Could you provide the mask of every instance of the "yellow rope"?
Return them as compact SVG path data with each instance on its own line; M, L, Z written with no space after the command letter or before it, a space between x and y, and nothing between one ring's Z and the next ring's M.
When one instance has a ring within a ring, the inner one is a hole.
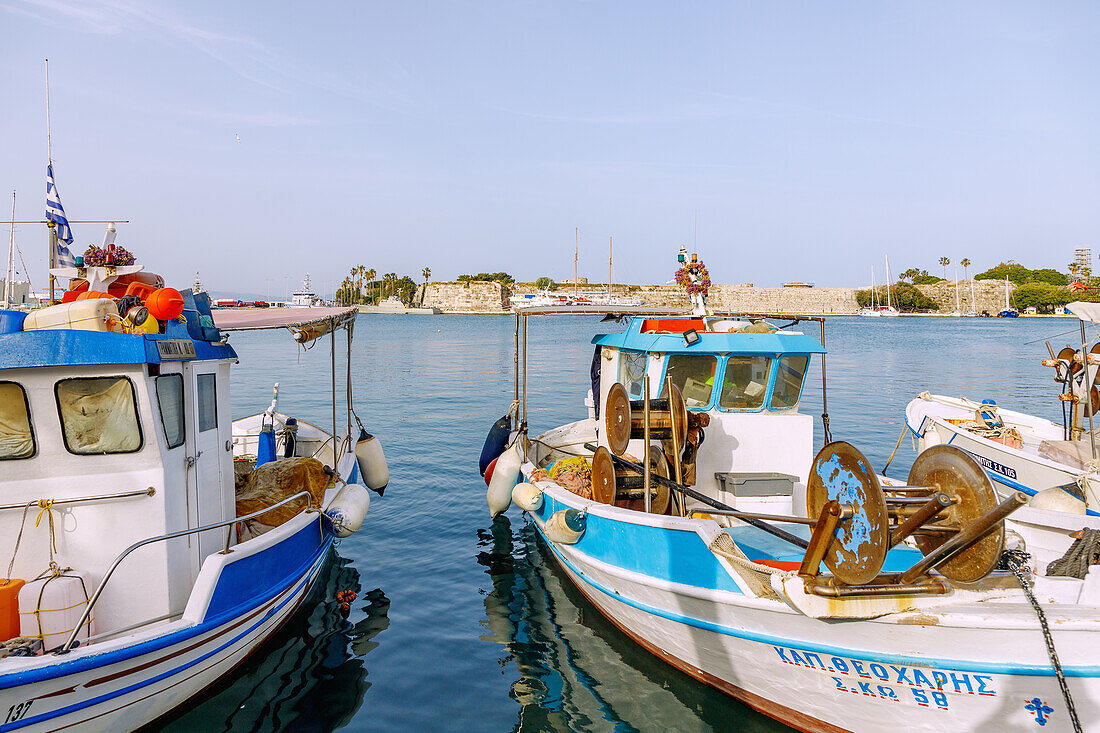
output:
M50 533L50 547L52 548L51 559L52 561L52 554L57 552L55 532L54 531L54 520L52 512L52 507L55 501L51 499L42 499L37 502L40 509L35 521L35 527L38 527L43 515L47 516Z

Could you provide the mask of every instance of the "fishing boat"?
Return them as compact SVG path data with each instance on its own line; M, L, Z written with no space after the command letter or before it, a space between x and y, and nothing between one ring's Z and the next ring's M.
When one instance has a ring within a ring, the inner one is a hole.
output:
M0 731L132 730L164 716L229 673L299 609L328 559L334 539L357 532L370 504L366 485L381 493L389 474L376 437L352 431L352 394L336 398L335 340L341 331L351 340L355 309L211 311L207 294L149 286L141 265L56 267L51 274L91 288L80 297L29 313L0 311L0 455L6 470L0 481L0 531L7 570L0 582ZM333 425L331 431L280 411L277 384L272 402L262 413L231 420L230 373L238 354L228 342L230 331L286 329L300 345L332 337ZM127 295L109 297L121 285Z
M966 451L980 463L1002 496L1019 491L1032 497L1027 507L1014 514L1009 523L1025 538L1036 556L1048 561L1064 553L1082 528L1100 529L1100 424L1093 416L1093 411L1100 410L1100 389L1095 385L1100 364L1100 342L1089 344L1083 324L1100 322L1100 310L1095 303L1076 302L1065 307L1081 321L1081 346L1066 346L1057 353L1048 345L1049 357L1043 364L1054 369L1063 419L1061 423L1005 408L989 398L979 401L924 392L906 406L906 425L918 442L918 451L946 443Z
M1026 569L1022 555L1006 554L1004 520L1027 500L1020 492L999 501L987 475L968 454L949 445L927 450L916 460L905 483L880 476L858 449L829 435L823 318L750 317L707 310L704 288L688 289L691 311L587 312L627 320L623 332L595 336L587 416L529 437L526 384L528 319L554 311L531 309L516 314L517 368L513 410L492 428L481 457L487 471L489 514L500 515L513 502L525 512L565 574L596 609L642 647L690 675L797 729L819 731L1073 729L1100 716L1100 671L1094 653L1100 632L1100 573L1078 580ZM798 410L811 358L821 358L824 448L814 453L814 418ZM820 340L797 327L814 321L823 330Z

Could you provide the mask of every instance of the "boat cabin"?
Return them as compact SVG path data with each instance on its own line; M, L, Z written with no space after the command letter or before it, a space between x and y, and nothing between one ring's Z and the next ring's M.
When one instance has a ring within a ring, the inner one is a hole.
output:
M31 580L58 568L84 580L89 595L113 559L128 546L148 537L218 522L234 517L232 430L229 396L229 367L238 357L212 325L208 300L184 291L185 321L167 320L164 334L136 334L67 329L15 330L9 325L0 336L0 526L4 564L14 557L10 577ZM114 578L95 607L94 629L119 629L136 619L153 619L182 611L205 557L225 547L225 530L177 538L145 547L128 561L133 566Z
M765 322L714 317L667 318L638 316L620 333L594 337L593 388L586 403L600 433L602 409L615 382L622 384L632 401L642 401L647 375L651 401L667 396L669 383L679 389L689 412L708 414L709 420L696 462L697 489L736 507L767 505L773 509L791 510L791 496L804 497L804 491L794 491L794 482L805 484L813 455L814 417L798 411L812 355L826 353L818 339L798 331L780 330ZM639 457L644 449L643 440L632 440L628 451ZM606 445L606 436L600 435L600 443Z

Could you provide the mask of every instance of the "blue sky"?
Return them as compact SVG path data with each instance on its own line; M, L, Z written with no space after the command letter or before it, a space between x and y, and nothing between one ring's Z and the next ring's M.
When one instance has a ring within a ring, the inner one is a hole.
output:
M670 279L677 247L691 242L698 211L698 249L717 282L863 284L886 252L896 272L914 264L936 272L938 257L970 258L981 270L1003 259L1064 269L1077 245L1100 251L1100 6L1095 3L956 2L886 3L402 2L349 4L0 0L0 51L4 112L0 117L0 191L18 190L20 218L38 218L43 210L45 157L43 58L50 57L54 163L59 190L70 218L128 218L118 237L150 268L187 285L197 269L210 289L280 293L310 271L316 284L337 282L354 263L416 276L425 265L441 280L466 272L505 270L522 279L571 276L575 226L580 228L581 274L605 280L608 235L615 237L615 280L650 283ZM16 233L38 286L44 273L45 233L25 225ZM78 249L102 239L101 225L77 225Z

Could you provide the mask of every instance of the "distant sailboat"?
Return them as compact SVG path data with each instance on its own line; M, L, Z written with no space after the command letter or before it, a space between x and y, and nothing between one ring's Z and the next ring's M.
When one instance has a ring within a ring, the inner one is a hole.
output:
M1010 298L1009 281L1006 275L1005 284L1005 306L1003 310L998 313L998 317L1007 318L1014 318L1019 317L1019 312L1010 306Z
M956 307L954 311L950 313L950 317L962 317L959 293L957 274L957 265L955 271L955 276L954 289L955 293Z
M871 273L870 303L868 307L861 308L858 312L858 315L864 317L881 317L882 313L876 308L876 293L874 272L874 268L872 264Z
M878 310L880 315L886 317L896 317L900 315L899 311L892 305L890 300L891 278L888 255L885 255L886 271L886 306L879 306Z
M978 317L978 313L976 310L976 300L974 292L974 280L970 278L970 306L968 311L964 313L964 317Z

